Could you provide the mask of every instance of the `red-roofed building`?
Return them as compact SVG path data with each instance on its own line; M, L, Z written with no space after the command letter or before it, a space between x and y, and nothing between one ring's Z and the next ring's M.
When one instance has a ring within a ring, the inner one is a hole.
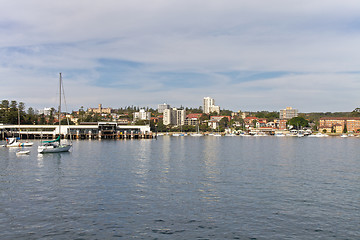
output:
M245 125L253 125L253 121L255 120L258 121L258 118L256 117L246 117L244 120Z
M187 118L192 119L197 118L195 119L199 119L202 115L202 113L190 113L192 114L188 114L187 117Z

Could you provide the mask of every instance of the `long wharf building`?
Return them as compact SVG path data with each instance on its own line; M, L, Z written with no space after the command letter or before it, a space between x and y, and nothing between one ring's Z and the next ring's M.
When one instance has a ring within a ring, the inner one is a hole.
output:
M106 138L113 139L138 138L152 138L152 133L149 125L120 125L115 122L97 122L95 123L91 123L80 125L61 126L61 130L60 134L62 138L85 139L102 139ZM4 125L0 124L0 139L4 139L7 137L21 137L21 139L51 139L57 137L59 134L59 125Z

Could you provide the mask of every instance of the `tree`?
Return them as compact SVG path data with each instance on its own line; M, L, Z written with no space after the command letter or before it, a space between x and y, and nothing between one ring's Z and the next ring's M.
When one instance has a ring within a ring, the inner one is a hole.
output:
M343 133L347 133L347 125L345 124L344 126Z
M336 129L335 131L335 126L332 126L331 129L331 133L335 133Z
M37 122L37 117L35 116L35 112L33 108L31 107L29 107L26 116L25 114L25 118L24 123L27 124L36 124Z
M301 117L295 117L291 119L290 119L287 124L293 126L293 128L298 129L298 130L308 126L308 122L305 118Z
M159 132L165 132L167 129L165 125L164 126L163 121L164 120L160 119L157 124L156 126L156 130Z
M220 128L223 129L227 128L228 126L229 121L227 117L223 117L219 122Z
M54 124L54 119L55 109L53 108L51 108L49 119L49 123L50 125Z
M0 105L0 122L3 123L8 123L9 113L9 101L7 100L2 100L1 104Z
M231 110L224 110L226 109L220 111L220 115L225 116L231 116L232 112Z
M210 118L210 116L206 114L203 113L200 118L200 121L203 122L206 120L209 120Z
M68 119L62 119L61 122L62 125L68 125L69 122L69 125L74 125L76 124L72 121L70 119L68 123Z

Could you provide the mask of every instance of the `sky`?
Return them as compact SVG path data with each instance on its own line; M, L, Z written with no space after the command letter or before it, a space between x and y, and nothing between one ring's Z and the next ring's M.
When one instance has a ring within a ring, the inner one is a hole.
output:
M222 109L249 111L278 111L289 106L297 109L301 112L334 112L351 111L360 106L360 2L356 0L220 0L103 0L99 1L73 0L52 1L44 0L0 0L0 100L5 99L25 102L26 106L38 109L57 106L59 73L62 73L68 110L99 106L117 108L128 106L151 107L156 109L158 104L167 103L174 107L200 107L204 97L212 97Z

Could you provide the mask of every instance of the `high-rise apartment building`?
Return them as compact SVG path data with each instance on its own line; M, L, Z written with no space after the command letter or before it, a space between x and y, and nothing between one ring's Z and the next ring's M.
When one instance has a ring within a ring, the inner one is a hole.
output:
M216 112L216 113L220 114L220 108L219 106L215 106L215 100L209 97L204 97L203 102L203 112L206 114L208 114L212 112Z
M158 111L159 113L163 113L165 109L170 109L170 105L165 103L163 104L159 104L158 107Z
M279 118L282 119L290 119L294 117L297 117L298 115L298 110L296 109L291 108L293 107L288 107L285 109L280 110L280 114Z
M171 108L169 109L165 109L163 113L163 124L166 125L175 125L177 126L184 125L186 116L186 111L183 109Z

